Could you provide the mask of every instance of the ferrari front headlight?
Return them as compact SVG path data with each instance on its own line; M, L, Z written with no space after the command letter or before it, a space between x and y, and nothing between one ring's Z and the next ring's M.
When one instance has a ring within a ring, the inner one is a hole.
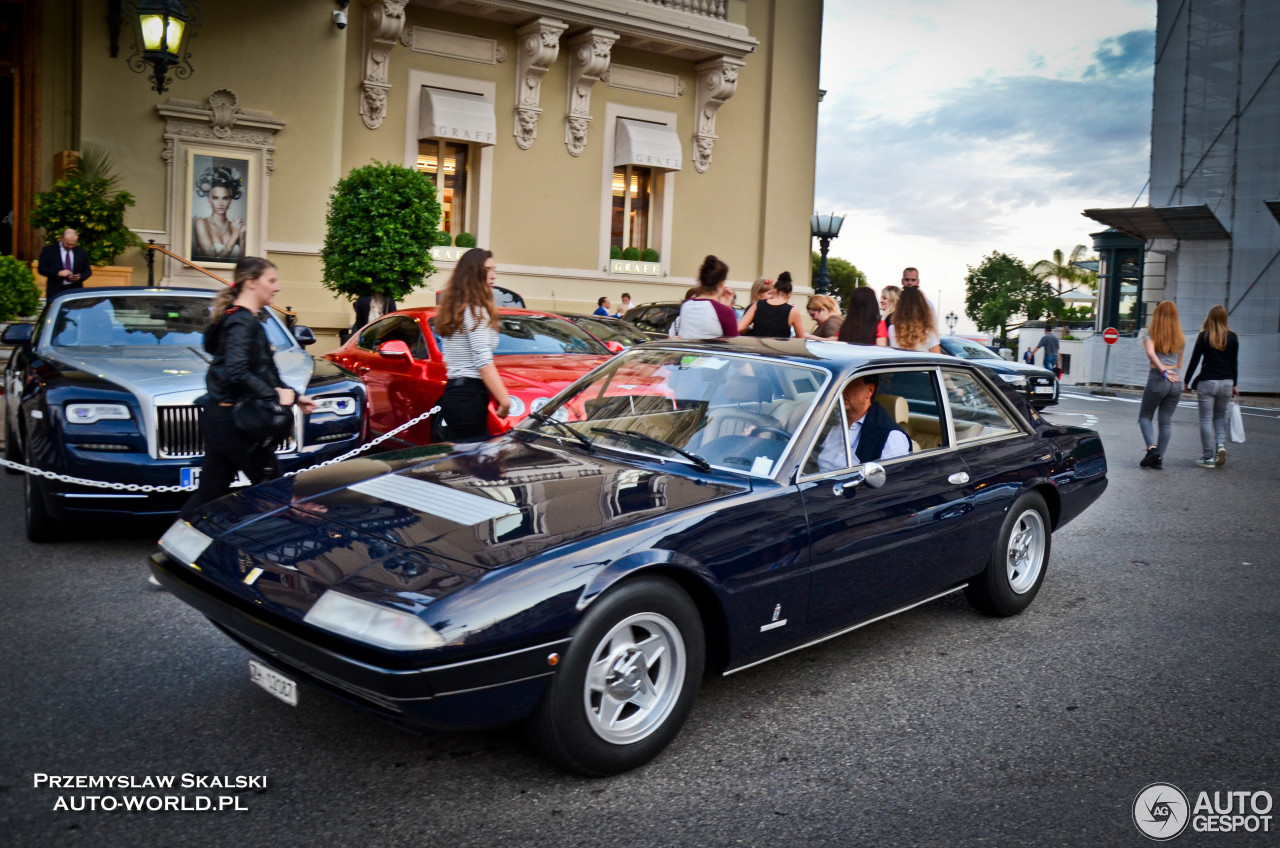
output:
M414 614L356 598L333 590L327 590L305 615L304 622L359 641L398 651L421 650L443 646L445 642L439 634Z
M194 566L198 559L212 542L212 538L196 529L185 520L179 519L166 532L159 542L161 549L173 559L186 565Z

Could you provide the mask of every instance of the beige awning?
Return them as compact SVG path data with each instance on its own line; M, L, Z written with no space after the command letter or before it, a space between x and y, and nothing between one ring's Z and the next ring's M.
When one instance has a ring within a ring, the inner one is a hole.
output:
M481 95L427 87L422 87L419 129L419 140L434 139L446 139L485 145L496 145L496 121L493 103Z
M1207 205L1156 207L1149 206L1106 209L1087 209L1082 213L1087 217L1140 239L1220 240L1230 239L1230 235Z
M667 125L630 119L618 119L615 147L614 165L637 165L668 170L682 170L682 150L680 140L675 131Z

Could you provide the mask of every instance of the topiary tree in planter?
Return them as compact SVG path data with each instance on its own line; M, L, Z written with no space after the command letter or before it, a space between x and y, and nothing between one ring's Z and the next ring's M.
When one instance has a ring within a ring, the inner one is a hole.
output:
M40 293L35 281L34 275L28 264L12 256L0 255L0 321L9 321L16 318L34 315L39 307Z
M86 145L79 162L47 191L36 194L29 220L31 226L44 229L46 245L60 240L65 229L76 229L80 245L88 254L91 264L99 266L113 265L117 257L130 247L141 247L142 240L124 225L126 210L136 203L130 192L120 190L114 164L102 148Z
M622 253L622 259L630 261L639 261L641 256L639 249L633 246L624 249Z
M437 230L434 235L434 246L450 246L452 243L452 238L447 231Z
M326 220L326 234L321 253L324 286L351 299L378 292L400 301L413 290L426 285L425 277L435 271L429 253L436 240L441 215L435 185L427 175L405 166L376 162L353 170L333 188Z
M473 234L466 232L459 233L454 242L455 246L465 248L472 248L476 247L476 240Z
M617 245L612 245L610 249L610 260L621 260L623 257L623 252L621 247Z
M656 262L660 261L660 254L656 249L650 248L643 249L641 256L641 261L648 262Z

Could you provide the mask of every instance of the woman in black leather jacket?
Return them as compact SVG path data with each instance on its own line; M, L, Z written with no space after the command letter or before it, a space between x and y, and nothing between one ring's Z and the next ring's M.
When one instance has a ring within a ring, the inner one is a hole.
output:
M236 427L231 411L236 401L245 398L274 399L287 408L296 404L305 414L314 410L314 402L283 383L275 364L271 346L256 314L271 303L279 289L276 266L258 256L239 259L234 272L234 285L214 298L212 324L205 330L204 347L214 357L206 376L207 397L202 418L205 455L198 489L183 507L183 514L189 514L202 505L228 493L238 471L243 471L253 485L280 475L272 441L253 442Z

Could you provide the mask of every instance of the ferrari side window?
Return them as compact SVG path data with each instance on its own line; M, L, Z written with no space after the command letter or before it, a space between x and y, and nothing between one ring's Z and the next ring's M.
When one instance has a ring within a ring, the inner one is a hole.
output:
M827 473L851 467L845 428L843 422L842 405L837 398L805 462L803 473L807 475Z
M954 422L957 444L962 445L979 439L1019 432L1019 428L1014 424L986 388L968 374L948 370L944 375L944 383Z

